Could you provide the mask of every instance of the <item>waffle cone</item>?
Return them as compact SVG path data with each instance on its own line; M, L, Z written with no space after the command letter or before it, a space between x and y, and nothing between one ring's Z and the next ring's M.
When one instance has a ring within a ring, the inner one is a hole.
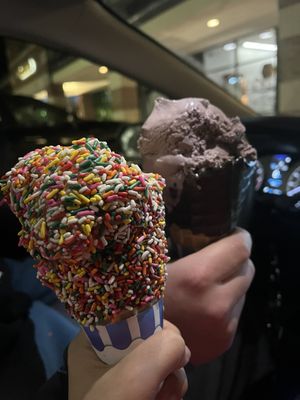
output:
M170 228L170 234L172 241L176 244L177 248L181 247L181 253L188 254L200 250L211 243L219 239L225 235L218 235L210 236L203 233L193 233L192 230L188 229L181 228L174 223Z

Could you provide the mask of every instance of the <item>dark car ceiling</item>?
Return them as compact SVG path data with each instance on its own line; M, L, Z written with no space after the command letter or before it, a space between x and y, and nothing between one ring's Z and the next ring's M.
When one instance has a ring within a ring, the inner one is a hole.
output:
M0 22L0 34L33 42L84 57L98 63L104 63L110 67L142 82L147 85L160 91L173 98L188 97L203 97L208 99L223 110L227 115L252 116L256 114L229 95L194 69L188 66L171 53L166 51L150 39L140 34L136 30L112 15L94 0L25 0L11 0L1 5Z

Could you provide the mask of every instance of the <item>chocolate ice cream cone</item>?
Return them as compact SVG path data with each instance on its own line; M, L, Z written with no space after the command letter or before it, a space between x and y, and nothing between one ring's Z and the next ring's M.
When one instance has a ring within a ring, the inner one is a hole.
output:
M186 255L199 250L233 231L236 227L241 210L251 188L252 179L255 167L255 163L247 163L239 158L236 162L228 164L222 168L216 169L211 168L203 172L195 170L186 175L179 203L172 211L167 213L167 223L169 232L172 242L175 246L179 257Z

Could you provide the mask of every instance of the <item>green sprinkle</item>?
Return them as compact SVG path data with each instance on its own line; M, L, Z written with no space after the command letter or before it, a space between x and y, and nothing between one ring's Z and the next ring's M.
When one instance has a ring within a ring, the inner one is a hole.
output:
M128 187L128 189L132 189L136 186L140 184L140 181L137 181L137 182Z
M87 142L86 141L85 147L91 152L95 151L94 150L94 148Z
M91 167L93 165L92 161L88 160L87 160L83 162L82 162L79 167L79 170L81 170L85 168Z
M77 190L81 188L81 185L77 183L69 183L68 186L69 186L73 189Z
M51 180L52 181L49 181L45 183L41 186L41 190L44 190L52 185L56 184L56 182L55 182Z
M81 207L83 208L79 208L75 210L73 210L70 212L72 216L73 215L74 215L81 211L84 211L89 209L86 207Z

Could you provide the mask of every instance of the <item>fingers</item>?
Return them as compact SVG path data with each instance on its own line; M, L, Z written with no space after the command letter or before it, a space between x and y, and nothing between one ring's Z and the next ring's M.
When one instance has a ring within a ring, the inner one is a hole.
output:
M243 303L240 299L244 299L246 293L250 286L254 276L255 272L253 264L251 260L249 260L243 264L241 269L239 273L228 281L223 283L221 288L220 297L220 305L222 303L221 310L223 306L224 314L226 314L226 309L230 314L230 318L231 320L235 318L238 319L241 313L236 311L241 311Z
M190 356L190 352L187 348L177 328L166 321L164 329L160 332L155 334L137 347L116 366L121 370L127 370L128 374L127 377L128 381L132 382L132 389L137 393L148 392L153 392L156 388L156 393L163 382L175 371L185 366L189 360ZM182 378L179 379L177 374L169 379L163 392L168 392L172 390L178 391L180 386L181 394L184 387ZM140 383L143 382L142 388ZM148 378L145 380L145 375Z
M239 271L228 279L222 282L224 288L225 296L227 292L231 297L235 303L244 295L249 288L255 274L255 269L253 264L251 260L249 260L243 263Z
M183 368L182 368L169 375L166 379L160 391L156 397L156 400L179 400L183 397L187 390L188 386L186 374Z
M193 254L187 257L190 264L195 264L203 268L203 273L210 276L212 280L221 282L229 278L239 272L242 264L250 257L252 242L250 235L248 232L240 228L238 228L230 235L206 247L199 252ZM206 260L204 265L201 260Z
M238 327L239 320L244 306L245 300L245 296L241 296L243 297L237 302L233 308L227 329L228 336L231 337L230 343L228 343L228 348L230 347L234 338L235 333Z

